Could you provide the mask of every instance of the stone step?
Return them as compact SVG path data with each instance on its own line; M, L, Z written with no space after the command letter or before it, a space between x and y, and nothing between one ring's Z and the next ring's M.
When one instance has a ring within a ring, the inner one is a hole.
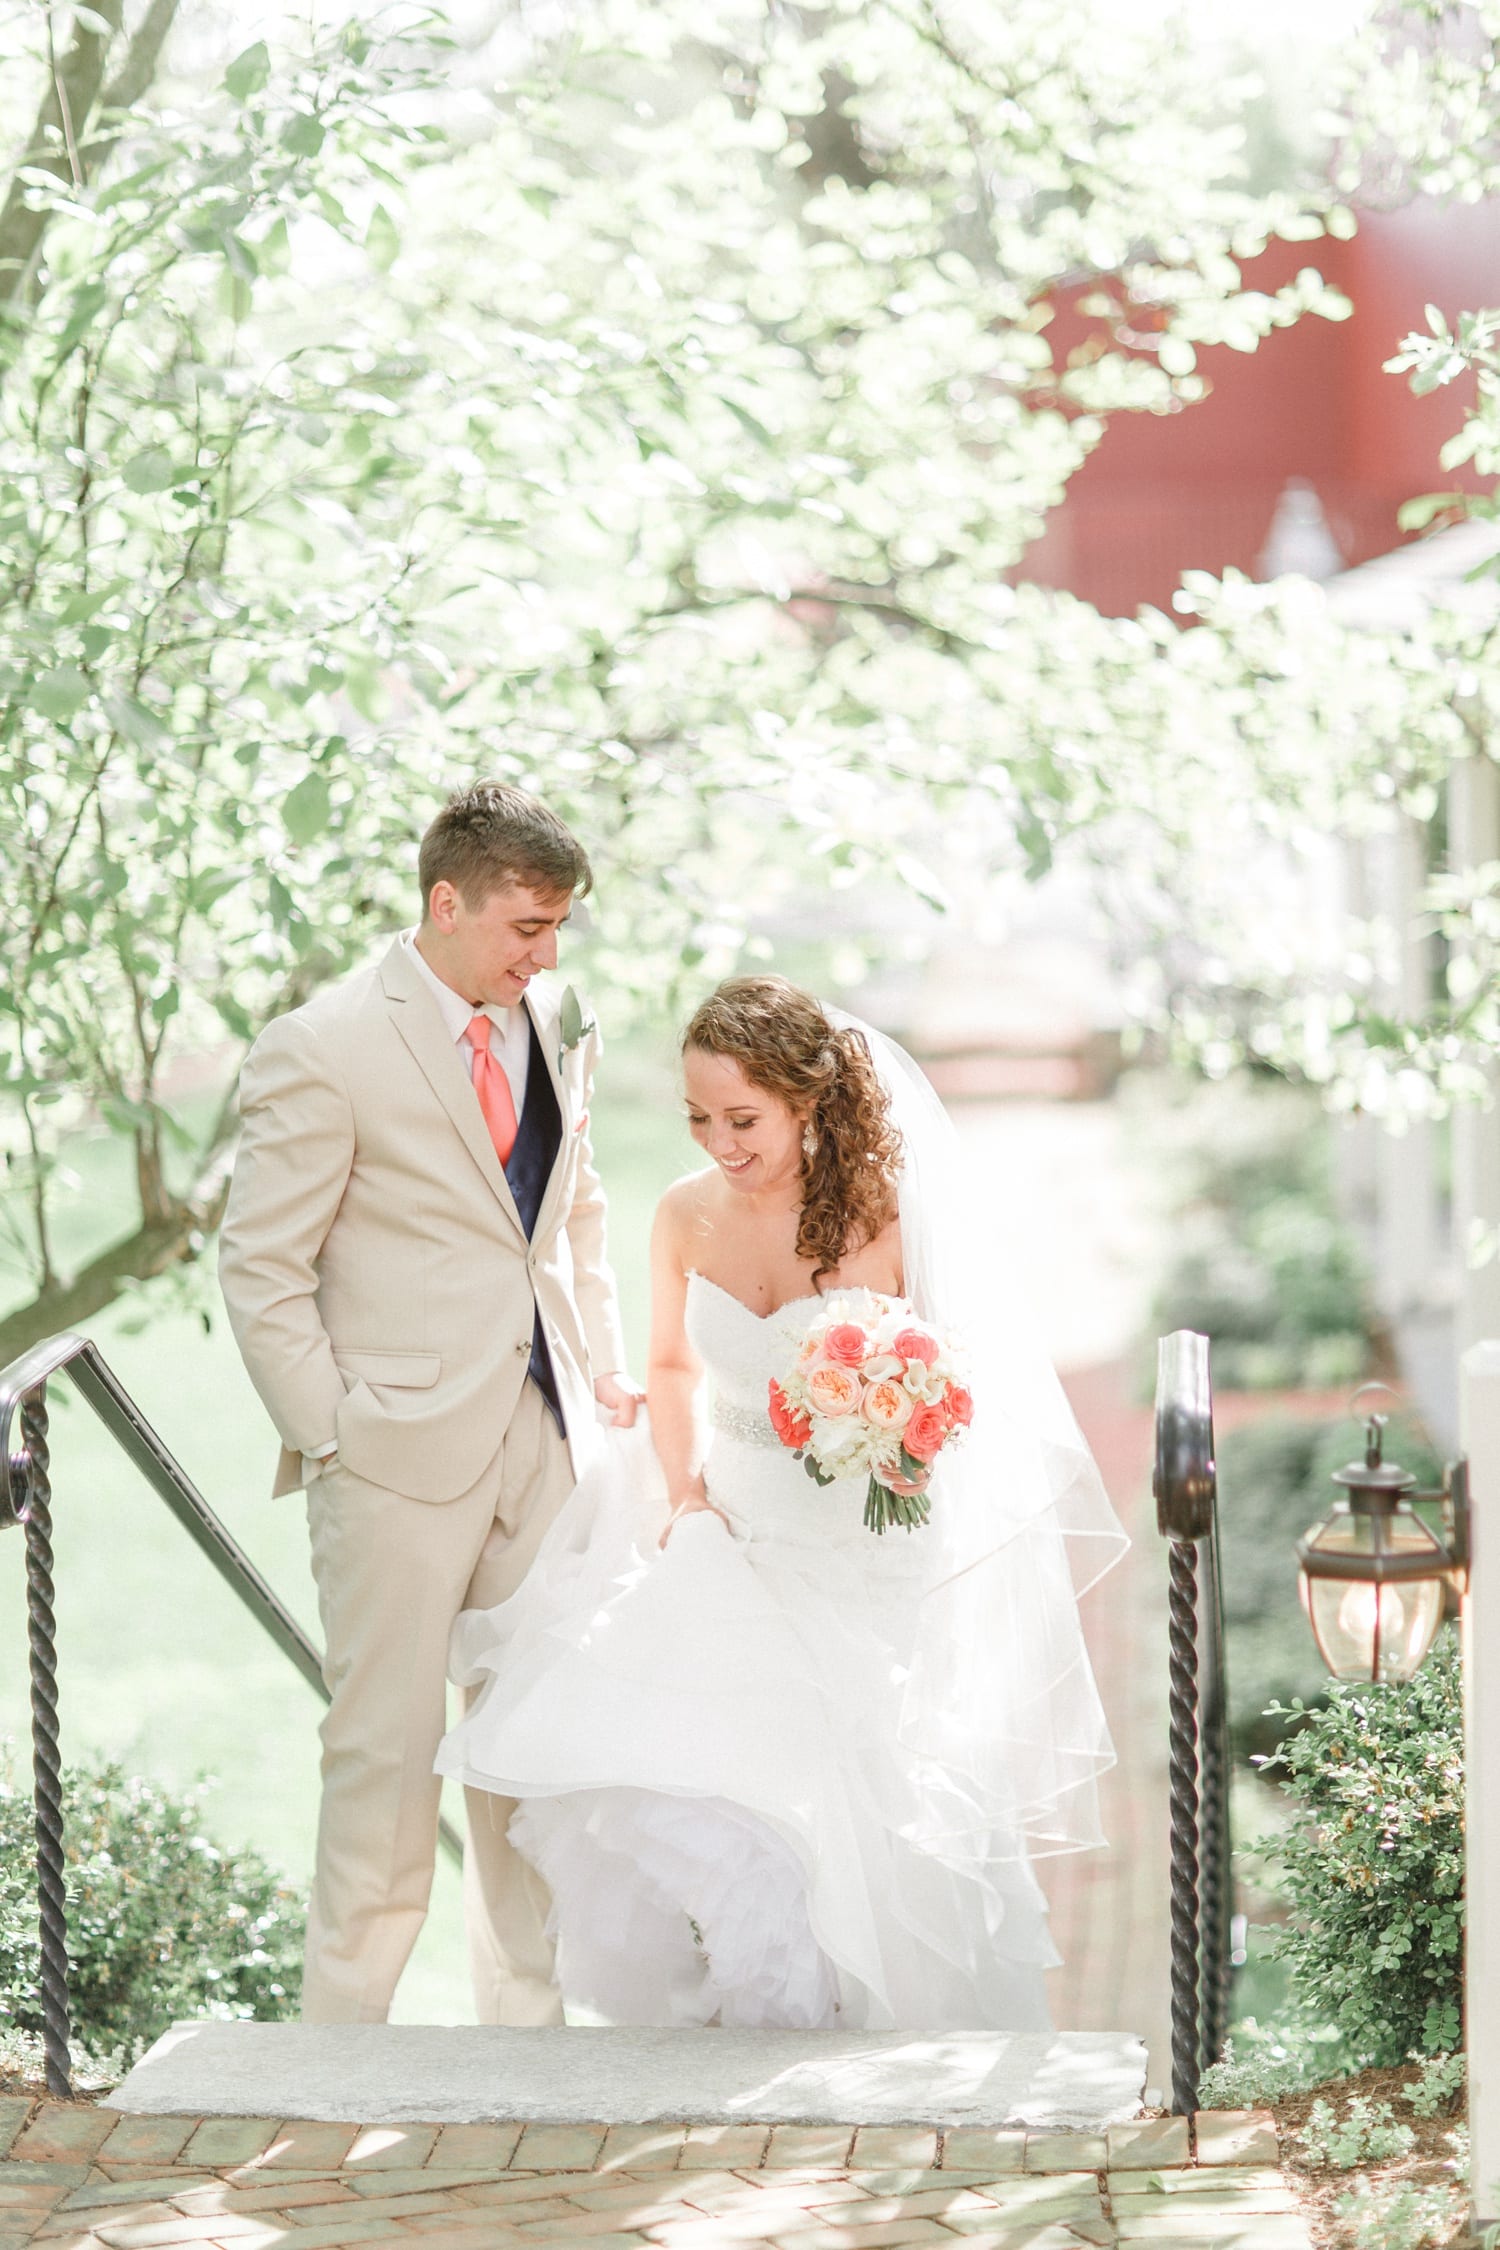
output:
M793 2033L785 2031L320 2025L210 2021L179 2023L162 2035L107 2101L131 2114L441 2123L535 2121L553 2124L811 2124L1027 2127L1034 2131L1099 2131L1140 2114L1146 2071L1145 2045L1133 2035L1092 2033L1021 2034Z

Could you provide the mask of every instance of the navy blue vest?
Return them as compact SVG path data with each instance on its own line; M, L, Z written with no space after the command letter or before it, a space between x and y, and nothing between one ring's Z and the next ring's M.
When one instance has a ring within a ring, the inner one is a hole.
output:
M532 1237L561 1144L561 1115L536 1028L529 1015L530 1053L525 1097L513 1148L504 1168L527 1238ZM535 1311L529 1374L541 1392L561 1431L563 1422L557 1386L539 1310Z

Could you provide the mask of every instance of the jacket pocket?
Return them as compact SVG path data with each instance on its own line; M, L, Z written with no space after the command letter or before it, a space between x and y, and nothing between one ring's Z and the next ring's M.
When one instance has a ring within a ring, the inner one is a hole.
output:
M376 1385L415 1389L429 1389L437 1383L442 1363L438 1354L335 1348L334 1359L340 1370L353 1379Z

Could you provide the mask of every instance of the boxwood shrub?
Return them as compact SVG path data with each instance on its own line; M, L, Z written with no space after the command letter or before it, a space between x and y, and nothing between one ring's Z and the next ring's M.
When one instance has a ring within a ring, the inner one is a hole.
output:
M133 2060L173 2019L206 2015L268 2019L295 2014L299 1998L305 1909L300 1895L253 1850L227 1851L204 1831L202 1786L179 1795L106 1762L64 1773L65 1873L73 2027L87 2053ZM41 2029L32 1800L28 1787L8 1768L0 1773L0 2018L24 2031Z
M1264 1770L1280 1778L1299 1816L1280 1846L1281 1883L1292 1917L1275 1940L1274 1953L1288 1964L1297 2002L1307 2017L1338 2027L1355 2067L1401 2065L1412 2053L1447 2053L1460 2043L1463 1963L1463 1727L1459 1649L1453 1628L1445 1628L1421 1673L1405 1686L1333 1685L1323 1706L1310 1712L1295 1704L1280 1715L1296 1726Z

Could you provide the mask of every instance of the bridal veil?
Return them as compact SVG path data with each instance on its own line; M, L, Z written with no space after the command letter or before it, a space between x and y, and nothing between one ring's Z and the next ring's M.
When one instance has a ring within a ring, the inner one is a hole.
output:
M982 1197L966 1190L959 1136L928 1081L901 1047L855 1017L830 1008L830 1020L866 1038L904 1144L899 1207L905 1292L917 1314L953 1334L967 1358L976 1411L965 1440L934 1464L931 1525L910 1535L927 1543L914 1655L904 1690L900 1739L923 1770L923 1832L912 1839L945 1863L977 1877L996 1857L1039 1857L1100 1844L1097 1782L1114 1758L1082 1631L1077 1600L1119 1557L1127 1542L1055 1371L1035 1337L1000 1242L981 1229Z

